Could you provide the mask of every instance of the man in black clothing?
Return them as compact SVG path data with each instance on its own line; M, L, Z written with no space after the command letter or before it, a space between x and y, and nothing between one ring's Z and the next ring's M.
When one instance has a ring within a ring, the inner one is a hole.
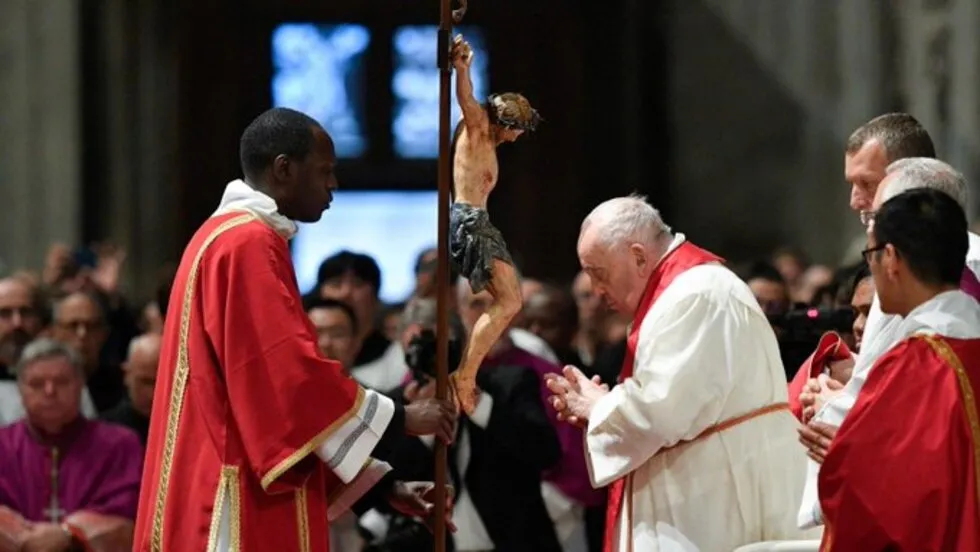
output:
M155 334L144 334L131 341L126 362L123 366L127 396L114 407L101 415L102 419L128 427L137 433L145 447L149 426L149 421L160 351L160 336Z
M104 412L118 404L126 394L121 367L115 364L101 362L101 353L109 334L109 329L104 308L98 297L94 294L82 291L72 293L57 301L54 305L52 334L53 338L72 347L83 359L89 392L98 412Z
M561 448L553 426L547 417L541 400L539 378L531 367L500 365L478 371L477 380L480 397L472 416L460 415L456 438L449 450L449 470L457 498L453 518L458 530L446 543L457 552L494 550L512 552L559 552L561 548L541 494L542 472L560 461ZM431 479L434 459L429 438L406 438L391 455L398 460L393 466L396 477ZM437 307L433 299L413 299L406 308L402 328L403 341L410 341L424 330L434 330ZM434 359L413 358L409 364L413 366L414 380L398 391L401 399L410 404L434 395L434 381L429 377ZM432 549L426 534L417 534L422 541L392 549L411 551Z

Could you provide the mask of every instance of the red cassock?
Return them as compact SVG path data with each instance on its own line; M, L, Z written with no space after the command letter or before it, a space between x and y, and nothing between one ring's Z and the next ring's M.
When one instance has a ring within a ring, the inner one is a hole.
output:
M978 503L980 479L980 426L976 390L980 390L980 341L916 336L896 346L875 364L853 407L833 440L819 475L819 495L826 526L821 551L846 552L906 551L911 552L959 552L980 550L980 529Z
M312 453L353 419L365 401L365 392L334 362L321 358L313 332L302 308L286 240L254 214L233 212L208 219L187 247L175 280L164 334L136 526L134 551L185 552L210 550L255 551L328 551L328 496L343 489L336 464L323 462Z

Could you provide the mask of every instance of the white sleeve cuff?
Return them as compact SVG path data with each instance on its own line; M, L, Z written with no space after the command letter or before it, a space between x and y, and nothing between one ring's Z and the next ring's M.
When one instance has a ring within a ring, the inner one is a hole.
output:
M481 428L486 428L489 422L491 413L493 406L493 400L492 396L485 392L481 392L479 400L473 414L469 417L472 422Z
M317 449L316 454L345 484L350 483L358 476L394 415L395 407L391 399L372 390L365 390L363 399L356 413L352 416Z

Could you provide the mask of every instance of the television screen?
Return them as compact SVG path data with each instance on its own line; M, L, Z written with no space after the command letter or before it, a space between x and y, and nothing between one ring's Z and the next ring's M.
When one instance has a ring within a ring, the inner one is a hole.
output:
M319 222L312 224L300 224L298 233L292 241L292 254L300 290L305 294L316 285L318 269L323 260L343 250L369 254L378 264L382 273L381 300L390 303L404 301L413 292L415 283L414 267L417 256L424 250L435 245L437 238L437 208L438 196L436 191L337 191L330 209L326 211Z
M288 23L277 26L272 34L272 52L274 68L272 83L272 98L275 107L288 107L305 113L320 122L333 138L338 158L355 158L363 155L368 146L363 100L365 95L365 57L371 38L367 27L353 24L328 24Z
M439 93L439 71L436 64L437 26L404 26L396 29L393 36L394 72L392 78L392 87L394 99L394 112L392 126L395 153L398 157L417 159L433 159L438 157ZM454 29L454 34L461 34L471 45L474 55L471 71L475 98L482 103L489 96L488 81L488 60L484 37L478 28L462 26ZM459 121L461 114L456 101L454 72L452 88L452 108L450 118L453 127Z

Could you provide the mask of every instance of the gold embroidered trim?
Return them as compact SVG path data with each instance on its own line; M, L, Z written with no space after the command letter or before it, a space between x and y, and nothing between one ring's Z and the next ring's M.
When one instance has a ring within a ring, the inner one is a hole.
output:
M297 522L299 548L301 552L310 552L310 547L307 493L305 486L295 491L295 498Z
M223 470L219 478L213 504L207 549L208 552L216 552L217 548L222 510L225 498L226 488L226 483Z
M240 548L240 500L239 475L238 466L222 466L219 482L214 501L207 550L211 552L217 552L222 510L226 507L225 501L228 500L229 516L229 547L228 552L238 552Z
M235 227L254 221L257 217L251 214L233 218L219 225L204 241L198 250L191 267L185 287L181 309L178 352L173 383L172 383L159 479L157 485L150 546L151 552L163 552L163 522L179 424L189 370L188 352L187 348L190 320L194 294L194 290L201 261L206 250L221 234Z
M314 451L346 422L359 411L365 397L365 390L359 386L353 406L325 429L315 436L311 440L274 466L261 480L261 487L268 492L268 487L285 472Z
M239 552L241 548L241 510L240 487L239 474L237 466L224 466L222 475L226 480L226 484L228 485L230 538L229 552Z
M976 406L976 399L972 384L960 359L953 349L944 340L937 336L921 336L932 347L935 353L953 368L959 384L959 388L972 439L973 453L973 464L976 487L977 499L980 500L980 418Z

